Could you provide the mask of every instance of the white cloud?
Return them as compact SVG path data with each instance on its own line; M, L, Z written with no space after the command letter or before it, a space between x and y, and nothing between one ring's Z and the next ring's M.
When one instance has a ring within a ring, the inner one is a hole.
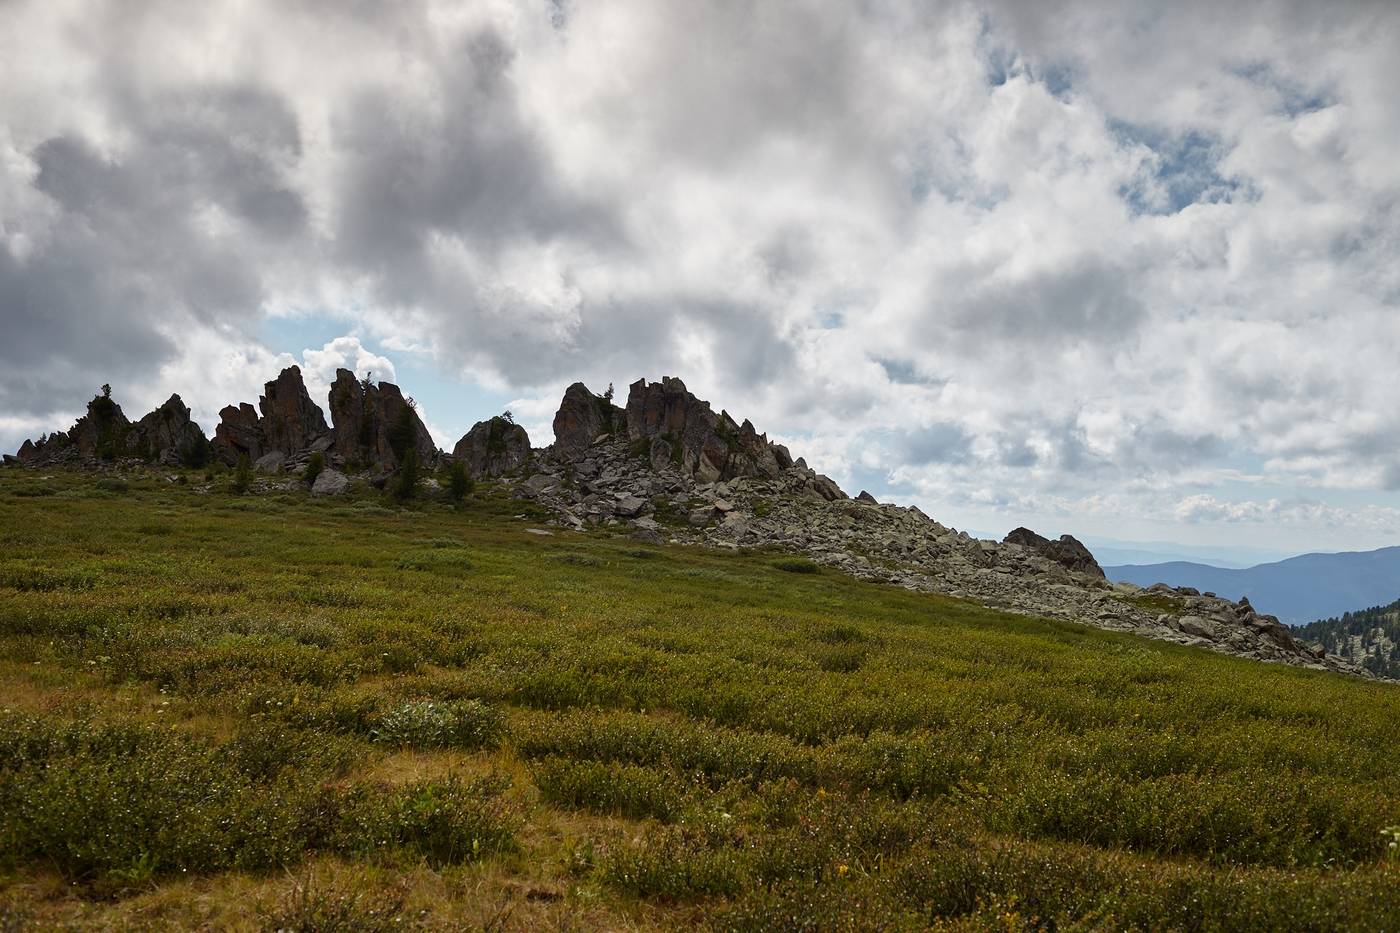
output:
M519 397L517 417L542 441L561 386L678 373L698 392L781 438L838 479L981 508L984 514L1149 515L1180 523L1283 520L1284 511L1241 507L1223 485L1243 482L1297 501L1331 502L1400 485L1392 370L1400 347L1400 112L1393 106L1393 50L1400 45L1400 9L1385 3L1125 4L1094 1L849 4L791 0L744 6L614 0L395 4L18 0L0 7L0 50L8 91L0 103L0 312L11 336L0 348L0 441L82 407L95 373L146 402L175 387L206 410L255 394L295 347L262 348L255 337L262 316L325 309L384 351L425 353L444 370ZM339 365L389 375L393 366L349 336L301 356L316 399ZM1331 521L1331 512L1292 508L1286 523Z

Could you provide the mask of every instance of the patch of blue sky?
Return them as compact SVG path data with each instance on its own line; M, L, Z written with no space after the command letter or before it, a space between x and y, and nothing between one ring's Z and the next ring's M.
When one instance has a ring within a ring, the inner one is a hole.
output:
M275 352L286 352L300 360L305 349L318 350L337 338L349 335L356 336L367 350L388 359L395 367L395 380L405 394L415 399L438 445L448 450L477 422L502 413L510 404L512 396L488 388L470 379L445 373L429 355L419 352L387 349L357 331L337 316L312 314L289 317L269 317L264 320L262 336L265 345ZM325 399L315 399L324 407Z
M1222 175L1218 166L1228 151L1220 137L1194 130L1174 134L1161 129L1119 120L1109 120L1109 129L1125 145L1142 145L1152 150L1156 157L1150 185L1139 184L1122 188L1120 194L1135 214L1174 214L1194 204L1227 202L1252 195L1250 187L1241 179Z
M1276 94L1278 99L1277 112L1292 118L1327 108L1337 103L1333 92L1323 88L1309 87L1302 82L1282 74L1269 62L1260 61L1248 63L1233 69L1235 74Z

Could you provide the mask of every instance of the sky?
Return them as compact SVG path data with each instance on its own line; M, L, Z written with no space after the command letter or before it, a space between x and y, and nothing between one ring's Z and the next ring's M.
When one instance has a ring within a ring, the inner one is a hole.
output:
M448 449L476 421L509 408L542 447L563 389L680 375L696 394L754 423L849 489L920 507L944 523L1000 535L1016 525L1101 539L1294 552L1400 545L1400 105L1400 3L1364 2L797 0L202 0L0 0L0 450L69 424L103 382L133 419L178 391L210 434L225 403L253 400L284 365L300 364L318 402L339 365L396 381L417 400L439 445Z

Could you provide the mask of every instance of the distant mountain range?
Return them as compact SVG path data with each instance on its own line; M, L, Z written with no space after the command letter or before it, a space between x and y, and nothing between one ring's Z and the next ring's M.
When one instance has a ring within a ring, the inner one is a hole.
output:
M1360 608L1390 603L1400 596L1400 546L1363 552L1313 553L1242 569L1224 568L1186 561L1104 566L1104 571L1110 580L1131 582L1145 587L1159 581L1174 586L1189 586L1233 599L1247 597L1258 611L1278 616L1284 623L1299 624L1337 616Z

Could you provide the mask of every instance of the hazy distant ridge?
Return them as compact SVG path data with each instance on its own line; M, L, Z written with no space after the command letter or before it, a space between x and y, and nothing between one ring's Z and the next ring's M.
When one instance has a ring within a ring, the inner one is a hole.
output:
M1243 569L1230 569L1183 561L1154 564L1105 566L1105 573L1113 581L1126 581L1145 586L1162 581L1173 586L1190 586L1231 598L1247 597L1259 611L1275 615L1285 622L1300 624L1340 614L1361 607L1386 604L1400 596L1400 547L1388 547L1368 552L1313 553Z

